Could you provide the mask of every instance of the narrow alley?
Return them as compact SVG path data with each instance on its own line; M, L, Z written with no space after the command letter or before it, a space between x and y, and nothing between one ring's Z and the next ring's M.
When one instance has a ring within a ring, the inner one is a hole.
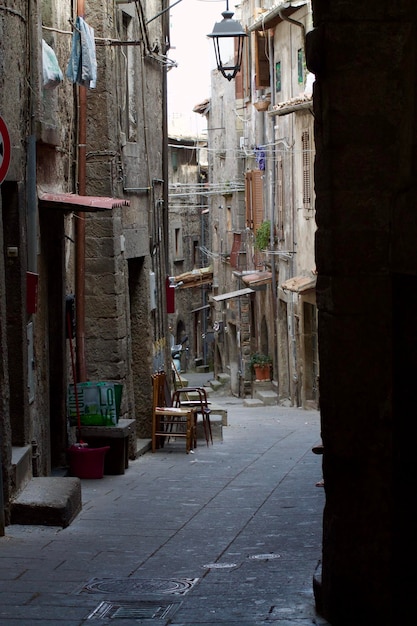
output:
M224 427L222 440L218 438L209 447L200 439L196 450L187 456L182 442L169 442L154 454L148 452L130 463L126 473L97 480L82 480L82 510L68 528L10 525L0 543L0 621L2 626L46 624L76 626L92 622L128 625L154 623L175 625L226 625L252 626L275 623L281 626L327 624L315 611L313 592L313 576L321 555L321 531L324 490L315 486L321 475L321 459L310 450L319 439L319 415L318 411L274 406L247 408L238 397L223 397L218 399L228 410L228 426Z

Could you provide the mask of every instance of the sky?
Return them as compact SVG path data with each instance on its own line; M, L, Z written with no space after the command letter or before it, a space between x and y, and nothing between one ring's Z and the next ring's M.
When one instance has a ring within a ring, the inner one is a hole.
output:
M169 124L174 133L181 121L185 134L191 133L200 135L206 126L206 121L205 117L191 111L195 105L210 97L210 77L212 69L216 68L213 44L212 40L207 38L207 34L212 32L215 23L222 20L221 14L226 8L226 0L184 0L172 7L170 13L170 35L171 49L168 54L169 58L175 61L178 66L168 71L168 110ZM171 0L172 6L176 0ZM176 122L172 126L174 117Z

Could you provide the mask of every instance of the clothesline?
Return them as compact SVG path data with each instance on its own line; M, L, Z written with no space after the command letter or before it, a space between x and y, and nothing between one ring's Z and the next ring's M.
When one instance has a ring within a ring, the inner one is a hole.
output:
M98 45L141 45L144 41L137 40L129 41L125 41L118 39L96 37L95 35L94 40ZM60 34L72 36L74 31L67 31L60 29L55 28L42 25L42 29L47 31L59 33Z

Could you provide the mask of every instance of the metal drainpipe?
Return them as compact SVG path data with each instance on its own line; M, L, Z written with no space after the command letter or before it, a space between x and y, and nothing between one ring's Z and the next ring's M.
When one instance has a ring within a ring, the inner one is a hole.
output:
M271 254L271 284L272 296L273 318L275 363L275 371L273 373L276 377L278 388L279 395L279 372L280 370L277 325L277 290L276 285L277 281L276 272L275 255ZM271 173L271 180L269 200L270 204L270 248L274 251L274 228L275 224L274 199L273 190L275 190L276 177L275 162L274 157ZM275 104L274 74L274 62L272 38L268 37L268 45L270 76L271 93L272 97L272 104ZM270 117L270 122L272 126L272 138L275 144L275 137L274 118ZM275 155L275 147L273 153Z
M295 20L289 17L284 15L283 12L286 9L280 9L278 12L279 17L283 20L291 23L301 28L303 32L303 45L305 48L305 27L303 23Z
M78 382L83 382L87 379L85 353L85 212L77 212L75 225L76 231L76 270L75 283L76 305L76 325L77 369ZM79 109L78 122L78 192L82 196L86 195L86 122L87 100L87 88L83 86L78 86L78 105ZM77 16L84 17L85 9L85 4L84 0L77 0Z

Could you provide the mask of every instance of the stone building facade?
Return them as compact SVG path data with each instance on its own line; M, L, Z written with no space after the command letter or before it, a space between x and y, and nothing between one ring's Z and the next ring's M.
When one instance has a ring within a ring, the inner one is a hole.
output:
M317 298L319 317L320 387L321 433L324 445L323 468L326 499L324 507L322 569L318 582L317 605L332 625L410 624L415 622L414 592L416 580L402 565L404 555L415 555L415 532L409 506L416 487L416 460L412 411L416 370L416 212L416 83L415 74L417 13L415 2L408 0L399 4L376 0L365 3L313 0L314 29L307 35L307 66L316 76L314 90L316 223Z
M76 438L76 429L67 421L67 389L73 381L115 381L123 385L121 417L135 418L138 436L151 435L151 372L168 366L166 299L168 220L165 208L168 199L166 141L166 51L168 27L167 12L152 20L164 8L159 1L146 2L145 11L148 25L134 3L88 1L75 3L15 1L12 9L0 5L0 51L1 65L0 114L10 134L11 160L0 187L1 224L0 287L1 364L0 368L1 442L5 524L10 518L10 502L34 473L47 478L53 469L66 464L66 449ZM83 26L94 28L87 73L82 83L67 76L74 35ZM53 51L62 74L56 85L44 85L43 39ZM67 306L75 300L74 334L67 326ZM36 463L32 463L32 450L36 449Z
M209 228L207 164L207 141L200 138L180 135L169 135L168 142L169 218L169 251L171 283L174 290L174 305L168 313L168 319L174 344L178 345L185 339L181 356L181 371L186 372L188 368L210 364L210 319L208 299L209 283L201 281L200 269L210 269L211 259L207 253L210 239Z
M233 394L246 395L253 375L250 364L253 352L261 352L271 359L272 386L280 403L317 408L319 367L318 360L314 246L315 218L313 174L314 156L314 135L311 86L314 77L307 71L305 64L305 34L312 25L311 3L306 1L273 5L265 1L260 7L250 2L242 2L237 16L248 32L241 71L233 83L227 83L218 71L213 72L208 141L210 158L209 180L216 182L218 192L212 196L210 204L214 256L213 315L221 330L216 336L215 366L219 372L229 371ZM266 239L259 246L261 232L266 232Z

